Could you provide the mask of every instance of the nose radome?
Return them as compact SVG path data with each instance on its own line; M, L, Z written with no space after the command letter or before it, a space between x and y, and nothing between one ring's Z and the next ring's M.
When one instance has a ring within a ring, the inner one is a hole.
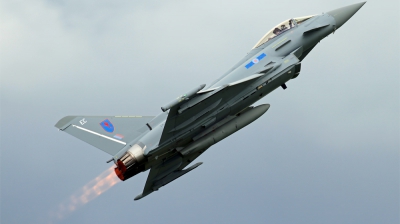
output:
M363 3L359 3L351 5L334 10L328 12L326 13L334 17L336 21L336 29L338 29L340 27L350 19L366 2L361 2Z

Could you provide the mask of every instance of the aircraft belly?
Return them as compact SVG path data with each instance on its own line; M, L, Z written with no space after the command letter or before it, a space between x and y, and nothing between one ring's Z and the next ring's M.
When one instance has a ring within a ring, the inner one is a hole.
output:
M217 109L215 110L213 114L216 114L216 117L211 116L215 123L219 122L230 115L236 114L238 113L274 90L291 79L295 73L295 66L292 64L298 62L297 58L292 57L292 63L286 63L288 64L286 68L282 67L274 74L265 77L251 84L249 84L244 92L247 92L247 94L240 94L240 97L230 98L229 101L224 104L221 103ZM204 146L200 151L196 151L196 154L190 154L184 156L182 166L179 168L182 169L211 146L216 143L213 141L208 144L204 144ZM205 129L200 126L202 125L191 125L192 131L181 137L183 139L187 139L186 144L195 136ZM262 89L257 87L262 86Z
M291 79L293 77L295 70L295 66L291 65L289 68L283 69L280 73L276 75L272 78L265 80L265 85L261 88L257 89L255 88L247 94L246 94L237 101L232 106L228 106L225 110L220 111L217 116L218 117L217 122L229 116L229 115L233 115L238 113L274 90ZM196 146L196 143L191 143L193 149L188 152L184 153L185 156L193 152L197 152L202 153L211 146L227 136L225 134L220 140L216 132L217 136L209 140L203 140L200 146ZM191 133L190 139L194 137L195 135L199 134L199 131Z

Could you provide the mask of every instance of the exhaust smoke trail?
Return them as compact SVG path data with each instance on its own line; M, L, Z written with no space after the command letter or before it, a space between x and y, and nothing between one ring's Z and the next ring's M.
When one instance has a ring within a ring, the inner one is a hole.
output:
M116 175L114 171L114 166L112 166L97 177L84 186L79 190L72 195L65 201L58 206L58 210L56 212L52 212L51 216L51 220L57 219L60 220L80 207L86 204L100 195L109 189L120 181L120 180ZM51 224L54 221L50 221Z

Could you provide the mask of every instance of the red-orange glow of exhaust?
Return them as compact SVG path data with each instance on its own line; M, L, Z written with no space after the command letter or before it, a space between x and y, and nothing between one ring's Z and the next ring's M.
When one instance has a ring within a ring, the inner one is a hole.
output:
M84 186L79 190L69 197L66 201L62 203L58 206L58 211L51 213L51 220L57 219L60 220L70 213L89 202L97 197L102 194L120 181L120 180L116 175L114 171L114 166L112 166L97 177ZM50 221L51 224L54 221Z

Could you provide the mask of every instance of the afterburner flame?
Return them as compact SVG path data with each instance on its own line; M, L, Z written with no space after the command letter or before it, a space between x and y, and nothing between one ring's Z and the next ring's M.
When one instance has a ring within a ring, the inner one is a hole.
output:
M112 166L97 177L84 186L82 188L72 195L71 195L69 199L62 203L58 206L58 210L54 213L51 214L51 219L56 219L60 220L70 213L94 199L109 189L120 181L118 177L115 174L114 170L114 166Z

